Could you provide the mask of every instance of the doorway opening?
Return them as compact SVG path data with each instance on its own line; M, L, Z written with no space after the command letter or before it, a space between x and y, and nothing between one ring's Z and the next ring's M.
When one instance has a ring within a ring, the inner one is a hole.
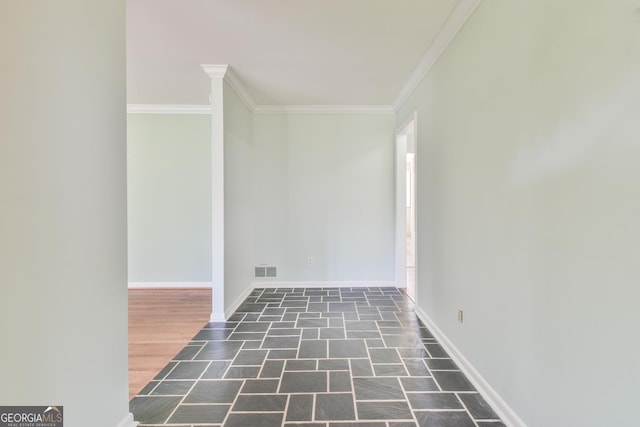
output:
M399 287L405 288L408 296L415 301L417 290L417 267L416 263L417 249L416 230L417 232L416 215L417 210L416 201L416 113L414 113L407 122L397 130L396 135L396 281Z

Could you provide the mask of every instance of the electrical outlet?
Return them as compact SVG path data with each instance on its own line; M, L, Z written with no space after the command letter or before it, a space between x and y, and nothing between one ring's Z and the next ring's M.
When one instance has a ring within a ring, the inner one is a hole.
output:
M307 257L307 265L309 266L313 266L314 264L314 258L312 256L308 256L310 257Z
M458 309L458 322L461 324L463 324L464 320L464 313L462 309Z

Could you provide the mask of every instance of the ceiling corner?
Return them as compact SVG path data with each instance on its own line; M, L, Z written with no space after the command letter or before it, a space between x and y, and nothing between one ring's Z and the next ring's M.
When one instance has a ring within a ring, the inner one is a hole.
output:
M400 109L428 72L437 61L440 56L454 39L463 26L479 5L482 0L460 0L454 9L438 34L418 65L400 91L392 105L395 112Z

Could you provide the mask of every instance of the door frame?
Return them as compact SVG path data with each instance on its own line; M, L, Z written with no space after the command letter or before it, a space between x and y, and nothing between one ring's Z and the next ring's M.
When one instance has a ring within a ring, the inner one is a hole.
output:
M416 159L417 149L417 112L414 111L395 131L395 204L395 279L397 288L407 288L407 266L406 235L407 183L407 154L413 152ZM414 162L414 186L411 190L416 195L418 169L417 162ZM414 250L414 256L417 260L418 245L417 240L417 221L415 221ZM414 196L413 208L416 219L418 207L417 197ZM416 286L414 298L418 298L417 279L418 274L417 263L415 263L416 279Z

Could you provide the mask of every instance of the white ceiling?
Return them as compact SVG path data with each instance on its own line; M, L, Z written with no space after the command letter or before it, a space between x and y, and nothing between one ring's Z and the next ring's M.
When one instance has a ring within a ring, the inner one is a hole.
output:
M256 105L391 105L434 42L459 0L127 0L127 64L128 104L204 105L208 103L210 81L200 64L229 64Z

